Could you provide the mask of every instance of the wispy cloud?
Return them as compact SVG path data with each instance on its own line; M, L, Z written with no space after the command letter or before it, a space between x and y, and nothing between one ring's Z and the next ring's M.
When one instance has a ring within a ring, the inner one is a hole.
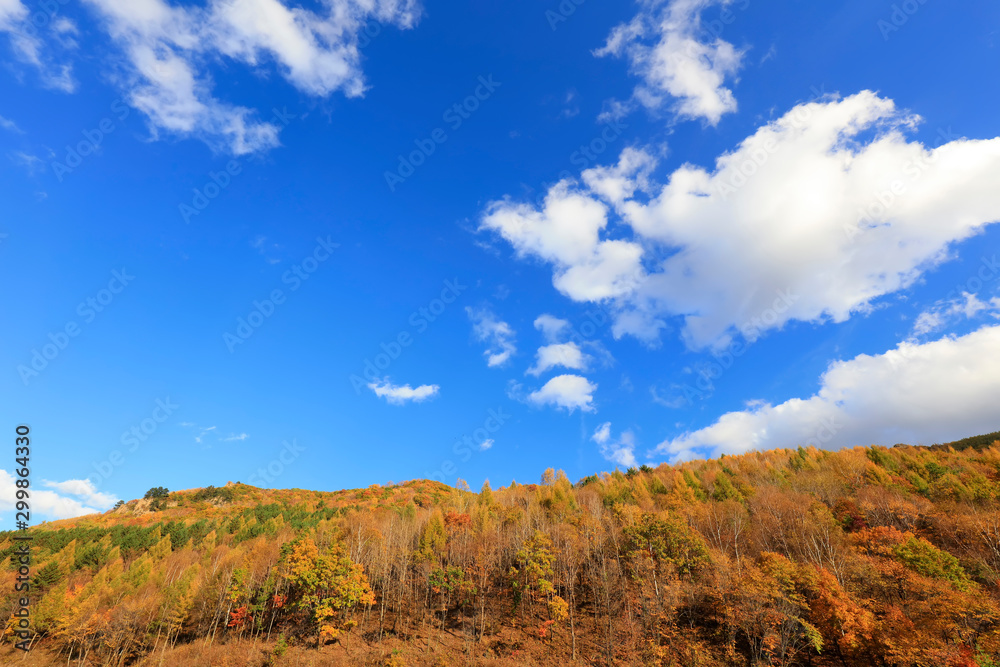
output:
M963 318L968 319L976 318L981 314L988 314L994 317L1000 317L1000 297L995 297L988 301L981 301L975 293L962 292L962 296L954 299L939 301L923 312L916 318L913 329L913 337L920 337L942 329L954 322Z
M45 170L45 164L40 158L34 155L20 151L13 151L8 155L13 163L22 167L27 171L29 175L34 175Z
M0 34L7 33L11 47L18 61L31 65L38 71L43 85L49 88L69 93L74 92L76 85L70 64L54 64L49 55L45 53L47 47L60 47L64 50L75 48L77 42L68 36L77 30L74 23L63 16L51 22L47 34L53 39L48 39L48 45L43 41L40 30L33 21L30 10L19 0L0 0ZM41 15L51 20L51 9Z
M422 385L414 388L409 385L392 385L388 378L369 383L368 386L378 397L386 399L389 404L396 405L402 405L408 402L422 402L438 395L440 389L439 385Z
M18 134L23 134L23 132L15 122L0 115L0 128Z
M367 20L376 17L381 24L408 28L416 23L420 11L415 0L371 0L364 2L315 3L316 10L278 0L229 0L204 6L169 4L163 0L124 2L120 0L86 0L101 13L104 25L123 54L118 66L127 73L120 79L129 103L147 116L152 131L199 138L215 147L237 155L267 150L278 145L279 126L261 120L254 110L222 101L214 95L212 79L204 64L222 58L258 69L274 62L281 76L302 93L321 98L339 90L349 97L361 97L365 91L358 37Z
M625 431L616 439L612 438L611 423L607 421L598 427L590 438L599 445L602 456L607 460L628 468L636 466L637 462L635 456L635 441L634 434L630 431Z
M515 333L508 323L498 319L488 307L478 308L467 307L466 312L473 325L473 333L480 342L487 343L488 347L484 353L489 367L498 367L504 365L516 352Z

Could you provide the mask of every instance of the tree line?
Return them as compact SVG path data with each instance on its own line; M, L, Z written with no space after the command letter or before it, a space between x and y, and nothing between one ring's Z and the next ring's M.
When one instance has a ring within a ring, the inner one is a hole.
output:
M337 656L346 664L641 664L671 666L905 666L994 667L1000 649L1000 441L988 447L871 447L829 452L814 449L782 450L601 474L572 483L561 471L546 470L539 484L484 485L478 493L425 480L333 493L264 490L241 484L180 493L163 490L106 513L33 529L35 557L32 606L36 648L60 664L101 665L172 664L170 656L199 656L224 647L255 646L262 664L280 664L287 651ZM12 567L0 573L0 601L14 609ZM0 535L0 554L9 555L15 547L10 533Z

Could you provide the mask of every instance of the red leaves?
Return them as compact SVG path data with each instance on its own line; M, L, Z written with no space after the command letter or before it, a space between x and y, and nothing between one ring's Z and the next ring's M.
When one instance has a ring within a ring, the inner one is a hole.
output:
M248 605L243 605L230 612L230 619L226 627L234 627L241 628L246 622L248 615Z

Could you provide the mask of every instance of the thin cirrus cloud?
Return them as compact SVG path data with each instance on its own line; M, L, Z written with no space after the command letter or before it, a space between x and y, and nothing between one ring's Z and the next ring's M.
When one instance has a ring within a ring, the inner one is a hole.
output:
M963 318L972 319L987 314L995 318L1000 317L1000 297L995 297L987 301L980 300L978 296L964 291L960 297L941 301L919 314L914 323L913 332L913 337L920 337L942 329L954 322Z
M508 323L501 320L487 307L477 308L467 307L466 312L473 326L473 333L477 340L487 344L487 348L484 353L489 367L497 367L505 365L516 352L515 332Z
M53 17L52 10L42 6L33 13L19 0L0 0L0 34L7 34L12 49L17 60L32 66L38 71L44 87L70 93L76 91L76 83L73 77L71 65L54 63L50 54L45 53L46 47L57 48L67 51L76 48L76 43L73 37L78 31L74 23L65 17Z
M961 337L947 337L928 343L905 342L881 355L860 355L852 359L831 363L821 378L819 391L807 399L793 398L777 405L760 402L751 404L746 410L727 413L709 426L662 442L655 451L675 461L768 449L813 446L832 450L860 444L892 445L900 442L929 444L955 440L969 433L997 431L996 397L1000 391L1000 325L988 326Z
M390 405L402 405L410 402L419 403L437 396L441 387L437 385L422 385L414 388L409 385L393 385L387 378L367 384L369 388L380 398L384 398Z
M668 176L665 186L652 182L656 159L647 151L626 148L616 165L586 170L578 181L565 180L552 187L540 207L505 199L486 206L479 229L495 232L510 243L519 256L541 258L552 265L554 287L575 302L608 300L615 312L614 336L632 335L655 346L670 317L683 318L682 336L692 350L721 345L739 333L749 340L792 321L841 322L872 308L875 299L913 285L924 272L949 258L948 247L980 232L985 226L1000 219L1000 191L994 185L1000 169L1000 139L974 140L955 138L933 148L907 138L921 119L897 109L893 101L866 90L844 99L832 97L800 105L760 129L718 159L713 170L685 163Z
M23 134L23 132L15 122L0 115L0 128L12 132L16 134Z
M593 395L598 386L581 376L570 374L564 374L551 379L541 388L531 393L527 397L528 402L537 406L551 405L557 408L564 409L571 413L578 409L584 412L594 412Z
M637 103L651 109L667 107L680 119L700 119L711 125L717 125L723 115L737 111L737 102L733 93L726 85L741 69L744 53L728 42L703 29L701 23L701 13L712 6L729 6L733 0L652 0L643 3L643 8L630 22L617 26L611 33L604 47L594 52L598 56L622 56L627 57L631 70L643 80L635 89L631 100L613 103L611 115L620 115L627 112Z
M357 36L367 20L373 19L407 29L415 24L420 13L415 0L373 0L361 3L339 0L326 3L323 12L288 5L280 0L211 0L206 7L174 5L162 0L84 0L102 16L106 28L125 56L121 63L128 102L147 116L152 131L201 138L214 148L239 155L268 149L278 145L278 126L259 120L256 111L215 98L206 65L220 57L262 70L273 65L289 83L302 92L319 98L340 90L348 97L362 96L365 87Z

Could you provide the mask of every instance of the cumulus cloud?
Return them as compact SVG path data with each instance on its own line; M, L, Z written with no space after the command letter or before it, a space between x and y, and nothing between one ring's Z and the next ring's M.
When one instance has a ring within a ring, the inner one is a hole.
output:
M558 408L565 408L571 413L579 408L582 412L594 412L593 399L593 393L597 390L597 385L578 375L566 374L552 378L540 389L531 393L527 397L528 402L539 406L552 405Z
M637 276L641 271L642 246L622 240L600 240L600 233L608 225L608 210L605 204L585 194L573 190L570 183L562 181L549 191L541 210L527 204L507 200L490 203L479 228L497 232L513 246L520 256L535 256L551 263L555 269L554 284L559 290L577 301L593 301L625 295L635 290Z
M563 332L570 328L570 322L564 319L558 318L549 314L541 314L534 322L534 326L536 330L540 331L548 342L554 342L558 340Z
M487 439L480 443L479 447L480 451L486 451L492 448L494 444L494 439Z
M385 398L388 403L394 405L402 405L408 402L422 402L438 395L440 389L438 385L423 385L413 388L409 385L392 385L388 378L367 384L369 388L380 398Z
M806 399L794 398L777 405L759 402L742 411L727 413L710 426L662 442L656 450L674 461L759 450L810 445L830 449L862 445L929 444L997 430L996 396L1000 394L1000 325L986 327L962 337L949 337L926 343L905 342L882 355L860 355L851 360L832 362L821 378L819 392Z
M365 89L357 38L367 19L408 29L416 22L418 11L415 0L329 0L316 12L278 0L210 0L206 6L174 5L162 0L86 0L102 17L112 37L124 52L125 90L129 103L147 116L152 130L198 137L215 147L238 155L268 149L278 144L278 126L259 120L253 110L216 99L206 65L221 57L262 71L272 66L299 91L320 98L339 90L349 97L361 96Z
M585 354L575 342L549 344L539 348L536 354L536 363L526 371L526 374L537 376L552 368L560 366L571 369L585 371L591 359L589 355Z
M83 503L105 509L112 507L118 499L115 495L98 491L94 484L88 479L82 480L69 480L61 482L57 482L46 480L41 481L44 486L63 494L74 496L80 499Z
M607 460L627 468L637 466L637 461L635 457L635 441L634 434L630 431L625 431L616 439L612 439L611 422L606 422L597 428L590 438L599 445L602 456Z
M516 351L515 333L508 323L498 319L488 308L478 308L467 307L466 312L473 325L473 333L480 342L487 343L488 347L484 354L489 367L496 367L504 365Z
M632 101L612 104L614 116L624 114L637 102L648 108L667 106L680 118L701 119L715 126L723 115L737 111L737 102L732 92L726 85L741 69L744 53L729 43L701 28L701 13L710 7L731 5L733 0L652 0L643 3L643 8L633 20L614 29L603 48L594 53L599 56L613 55L627 57L632 71L643 80L635 89Z
M39 516L55 519L62 519L91 514L110 508L118 499L113 494L99 492L90 480L69 480L62 482L55 482L43 480L42 484L46 489L35 488L31 493L31 505L33 513ZM0 511L12 511L16 506L16 478L5 470L0 470Z
M996 317L1000 316L1000 298L996 297L987 302L981 301L976 294L963 292L960 298L941 301L924 311L916 318L913 329L913 335L917 338L942 329L961 318L972 319L983 313L992 315Z
M929 268L947 259L950 246L975 234L1000 218L1000 194L994 179L1000 171L1000 140L953 139L933 148L908 139L920 118L898 110L892 101L865 91L843 99L830 97L797 106L782 117L766 125L717 160L712 170L686 163L670 174L665 185L652 184L653 152L626 148L617 165L586 170L578 183L566 179L550 189L541 208L505 200L487 205L481 227L501 234L519 254L551 263L556 288L574 301L609 301L616 313L613 334L631 335L655 344L670 317L683 317L682 336L695 349L722 344L739 332L749 341L790 321L841 322L872 307L875 299L910 286Z

